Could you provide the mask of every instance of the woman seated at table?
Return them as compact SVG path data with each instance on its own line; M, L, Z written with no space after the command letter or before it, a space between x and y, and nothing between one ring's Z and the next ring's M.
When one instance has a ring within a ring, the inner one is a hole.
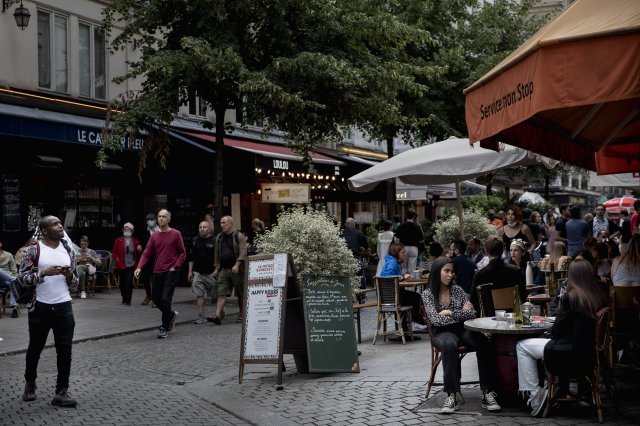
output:
M429 287L422 296L429 322L432 328L433 340L432 344L442 350L442 356L444 391L448 394L440 413L453 413L458 407L456 396L460 389L458 374L460 361L457 349L460 343L476 350L476 354L481 388L483 393L482 407L490 411L496 411L501 409L496 400L496 394L493 390L493 382L496 376L495 365L495 353L492 345L483 334L466 330L463 325L464 321L476 318L476 312L462 288L453 283L453 265L448 258L439 258L433 262L429 277Z
M383 277L392 276L401 276L401 280L407 279L411 277L410 272L403 275L401 267L407 255L403 244L399 243L393 243L389 245L388 253L384 257L385 262L380 272L379 276ZM412 306L412 321L423 325L421 309L421 296L417 292L404 289L400 289L400 302L402 306ZM403 328L405 332L409 330L410 324L403 324ZM413 336L413 340L420 340L420 336Z
M551 269L551 265L553 265L555 271L566 270L568 266L570 259L567 255L567 251L566 244L557 240L550 249L550 255L542 260L538 265L540 270L544 271L548 271Z
M577 375L585 371L591 371L595 362L594 342L595 316L600 309L608 305L608 296L601 290L591 264L586 259L575 259L569 266L566 290L561 297L555 322L550 332L551 338L533 338L519 341L516 347L518 366L519 392L528 392L529 398L527 403L531 408L531 414L536 417L541 411L547 396L547 390L539 386L537 360L544 358L546 367L554 374L561 372L571 375ZM563 347L563 351L557 350Z
M518 267L519 267L524 281L526 282L526 274L527 264L531 262L531 256L526 247L526 243L522 240L518 239L514 239L511 243L509 252L510 256L509 263ZM541 274L537 265L532 264L533 276L533 285L543 285Z
M611 270L611 277L614 286L628 286L635 287L640 286L640 235L636 234L631 239L629 243L628 248L624 255L618 257L613 260Z

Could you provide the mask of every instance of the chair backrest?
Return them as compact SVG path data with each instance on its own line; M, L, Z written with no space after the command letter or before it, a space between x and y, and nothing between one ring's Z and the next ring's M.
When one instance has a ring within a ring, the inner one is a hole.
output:
M640 287L630 287L610 286L609 290L611 302L611 326L615 328L618 321L618 323L622 320L620 316L622 310L632 314L630 315L623 315L623 318L636 318L634 322L638 323L638 315L633 315L634 310L636 313L638 308L636 303L640 301Z
M389 276L387 277L375 277L375 282L376 284L378 307L386 306L400 306L399 295L399 282L400 276Z
M491 291L494 310L495 309L513 310L516 293L519 287L515 286L514 287L510 287L498 289L492 289Z
M480 317L491 317L495 315L495 310L493 300L492 291L493 283L487 283L477 286L476 290L479 303L479 307Z
M112 266L112 256L110 251L106 250L95 250L99 256L101 261L102 262L100 266L96 268L96 273L110 273Z

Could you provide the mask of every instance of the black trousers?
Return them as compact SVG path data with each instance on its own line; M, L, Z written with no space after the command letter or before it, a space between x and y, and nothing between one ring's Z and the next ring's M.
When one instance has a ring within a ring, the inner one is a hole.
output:
M461 341L466 346L476 350L479 376L481 389L486 392L492 390L496 374L495 367L495 351L493 346L489 340L482 334L464 329L450 329L446 331L438 331L438 327L434 327L434 334L433 341L434 345L442 351L442 359L444 390L445 393L454 393L460 390L458 374L460 367L459 353L457 349Z
M133 289L134 267L130 267L119 271L120 285L120 290L122 297L122 303L131 303Z
M68 388L71 365L72 343L74 333L75 323L71 301L58 304L48 304L36 302L33 310L28 313L29 333L29 343L26 356L26 364L24 377L27 382L35 382L37 377L37 369L41 353L45 345L50 330L53 330L55 346L57 355L57 372L56 393L61 389Z
M146 298L151 299L152 295L152 276L153 262L149 262L141 271L139 278L139 281L143 284L146 294Z
M167 329L172 317L173 313L171 306L173 294L180 277L180 271L170 271L166 272L153 274L152 289L152 293L153 301L158 309L160 309L162 313L162 326Z

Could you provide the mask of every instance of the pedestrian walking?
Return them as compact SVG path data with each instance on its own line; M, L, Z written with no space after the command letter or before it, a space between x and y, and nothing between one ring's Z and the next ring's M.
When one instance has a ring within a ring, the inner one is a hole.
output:
M119 285L122 298L122 305L131 306L131 302L133 289L133 279L134 272L139 262L142 251L142 247L140 242L137 238L133 237L134 227L132 223L126 222L122 228L123 235L115 240L112 251L112 257L119 275Z
M217 296L216 281L213 275L214 268L215 238L212 233L209 222L205 220L199 224L199 235L194 238L189 255L188 272L188 279L191 283L192 292L196 295L196 303L198 311L198 317L195 321L195 324L202 324L205 318L204 313L204 305L205 297L209 297L213 300L217 300Z
M213 274L217 281L217 293L216 316L212 318L207 316L207 320L220 326L226 300L231 294L234 288L238 298L239 310L239 314L237 322L241 322L243 317L244 268L247 257L247 244L245 236L240 232L234 228L234 223L231 216L223 216L220 220L221 231L215 238L214 270Z
M152 290L153 303L162 311L162 324L159 329L158 338L167 338L169 333L173 328L178 312L172 310L171 304L174 291L180 277L180 269L187 258L181 233L177 230L170 227L171 213L165 209L158 211L157 219L159 231L152 234L139 262L138 267L133 273L136 278L140 276L141 271L150 260L154 259L153 267Z
M146 296L141 305L148 305L152 299L152 283L153 259L150 259L146 267L141 269L142 271L138 278L144 287ZM156 220L156 216L153 212L146 215L146 228L141 240L143 249L146 248L151 237L154 233L160 231Z
M64 232L62 224L56 216L46 216L40 219L38 226L43 238L26 249L20 266L19 276L23 284L36 286L35 303L30 307L28 316L29 332L29 343L26 355L25 378L25 387L22 399L26 401L36 400L36 383L38 363L50 330L53 330L57 359L57 377L55 395L50 404L63 407L74 407L78 404L68 393L73 338L75 325L70 293L78 288L78 279L74 272L76 268L76 256L63 238Z

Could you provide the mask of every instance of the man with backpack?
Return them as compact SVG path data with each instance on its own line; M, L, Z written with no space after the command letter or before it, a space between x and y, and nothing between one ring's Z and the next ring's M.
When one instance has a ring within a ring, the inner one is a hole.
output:
M239 310L239 315L236 322L241 322L243 317L244 268L247 257L247 242L245 236L234 228L233 218L230 216L223 216L220 220L221 231L216 237L215 241L214 264L214 277L217 281L217 294L216 315L213 319L209 317L206 319L220 326L227 297L231 295L234 288L238 298Z
M35 300L29 310L28 318L29 324L29 343L26 356L25 379L26 383L22 399L26 401L36 400L36 388L37 368L41 353L46 343L49 331L53 330L57 359L58 372L55 395L50 404L62 407L75 407L78 403L69 396L68 392L71 363L72 343L75 325L70 292L77 289L79 282L74 272L76 268L76 256L64 239L64 231L60 220L54 216L45 216L39 222L38 226L44 239L26 248L20 267L19 278L23 286L35 286Z

